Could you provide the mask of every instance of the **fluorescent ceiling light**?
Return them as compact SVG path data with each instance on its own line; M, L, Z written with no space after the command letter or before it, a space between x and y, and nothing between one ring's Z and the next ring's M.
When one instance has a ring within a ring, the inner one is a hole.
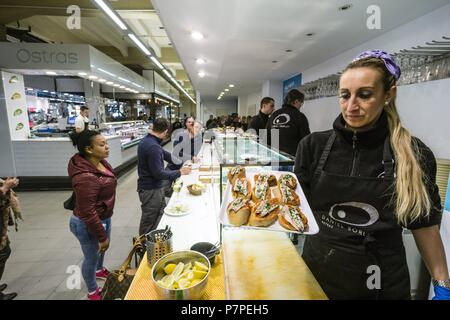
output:
M232 88L234 87L234 84L229 84L229 87Z
M99 79L98 81L101 83L106 82L106 79Z
M68 96L70 94L68 93L64 93L65 96Z
M82 76L86 76L88 74L84 72L79 72L78 75Z
M118 77L118 79L123 81L127 83L131 83L132 82L128 80L121 77Z
M111 85L115 84L111 81L106 82L107 85Z
M119 84L115 84L112 86L116 87L120 87L120 85Z
M97 68L97 70L98 70L113 77L116 77L116 75L101 68Z
M203 78L205 75L206 74L202 71L201 70L198 74L199 77Z
M221 94L222 95L225 93L222 91Z
M151 53L145 46L134 34L130 33L128 35L142 51L147 55L151 55Z
M90 78L88 79L94 80L98 78L97 76L92 75L88 77Z
M196 59L197 64L200 64L201 65L205 63L205 60L201 58L197 58L199 59Z
M228 89L223 90L226 92L227 92L230 90Z
M173 77L170 72L166 69L164 69L163 72L164 73L170 78L172 78Z
M47 71L46 74L49 75L57 75L57 73L53 71Z
M125 86L122 85L118 88L125 89Z
M103 0L95 0L95 1L112 20L123 30L127 30L127 27L121 20L114 11L114 10L109 7Z
M197 40L202 40L204 38L203 34L197 31L193 31L191 34L191 37Z
M161 70L164 69L164 66L160 63L158 59L157 59L153 56L150 57L150 58Z

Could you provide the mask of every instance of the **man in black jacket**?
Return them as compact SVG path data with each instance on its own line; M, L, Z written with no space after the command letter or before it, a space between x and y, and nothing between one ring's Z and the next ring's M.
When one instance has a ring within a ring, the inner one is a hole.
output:
M259 134L259 130L261 129L265 129L271 113L273 112L275 104L274 99L270 97L265 97L261 100L260 105L260 110L258 115L254 116L251 120L249 125L249 129L254 129L256 132L258 136Z
M304 94L296 89L291 89L285 98L282 108L273 112L268 121L267 128L269 131L268 140L268 144L275 148L292 156L295 156L298 144L301 139L310 134L309 124L305 115L299 111L304 101ZM275 130L278 130L279 138L277 142Z

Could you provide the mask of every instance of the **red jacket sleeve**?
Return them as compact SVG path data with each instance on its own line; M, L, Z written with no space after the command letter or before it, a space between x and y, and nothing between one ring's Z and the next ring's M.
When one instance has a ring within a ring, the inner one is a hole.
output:
M100 186L97 182L97 177L93 174L81 174L74 177L73 186L76 197L76 201L75 210L79 218L85 223L90 234L96 236L99 240L99 242L103 242L108 238L99 215L96 210L97 199L100 191Z

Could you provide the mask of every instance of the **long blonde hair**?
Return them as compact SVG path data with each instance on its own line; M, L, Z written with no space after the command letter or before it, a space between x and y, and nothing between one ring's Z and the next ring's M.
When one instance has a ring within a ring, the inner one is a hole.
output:
M404 226L420 218L429 216L431 208L431 202L425 182L427 178L424 174L419 162L421 155L417 144L412 138L410 132L401 125L400 117L397 110L395 100L393 96L389 103L383 107L387 115L390 139L390 143L394 153L395 159L396 176L395 185L395 192L392 200L395 205L395 212L398 223ZM355 61L348 65L344 72L350 69L365 67L373 68L381 72L385 92L389 91L391 87L396 85L396 81L386 68L383 61L377 58L370 57Z

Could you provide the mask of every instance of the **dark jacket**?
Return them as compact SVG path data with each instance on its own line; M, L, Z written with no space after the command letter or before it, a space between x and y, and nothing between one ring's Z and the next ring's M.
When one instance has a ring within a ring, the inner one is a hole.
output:
M141 140L138 146L138 190L150 190L162 188L163 180L169 180L171 181L177 179L181 175L179 170L164 170L164 160L170 163L173 163L171 154L162 148L160 144L162 140L151 134L149 134Z
M179 133L175 138L173 143L172 160L173 162L168 164L167 169L174 170L179 170L182 166L185 161L192 160L193 157L198 155L202 145L202 135L200 134L192 138L190 136L188 132L185 130Z
M87 160L77 153L70 160L68 166L68 173L72 180L72 186L75 193L76 199L75 209L73 213L85 223L90 234L96 236L101 243L107 239L107 234L102 224L102 220L109 218L113 215L113 211L115 200L117 181L113 169L107 161L102 160L102 163L109 172L104 173L99 171Z
M324 171L329 173L359 177L378 177L384 172L383 159L383 150L385 138L389 134L387 117L384 112L378 121L373 127L363 131L355 132L345 127L345 123L341 114L335 121L332 130L312 133L300 142L297 151L294 170L298 178L307 198L309 197L313 174L326 143L332 132L336 130L336 139L333 145L328 159L324 167ZM413 140L417 145L422 156L420 164L426 177L427 185L433 209L430 214L430 219L423 219L423 221L417 221L405 227L415 229L439 224L441 219L441 204L437 186L435 181L436 171L436 162L432 151L421 141L413 136ZM345 193L346 189L341 191Z
M309 124L305 115L296 108L290 105L283 105L283 107L273 112L269 119L267 124L268 134L268 144L274 147L272 144L272 134L271 129L279 129L279 150L291 155L295 156L299 141L309 134L310 134Z
M256 132L258 136L259 134L259 130L264 129L266 128L268 120L269 120L269 115L262 113L264 112L259 111L259 114L251 118L248 128L249 129L254 129Z

